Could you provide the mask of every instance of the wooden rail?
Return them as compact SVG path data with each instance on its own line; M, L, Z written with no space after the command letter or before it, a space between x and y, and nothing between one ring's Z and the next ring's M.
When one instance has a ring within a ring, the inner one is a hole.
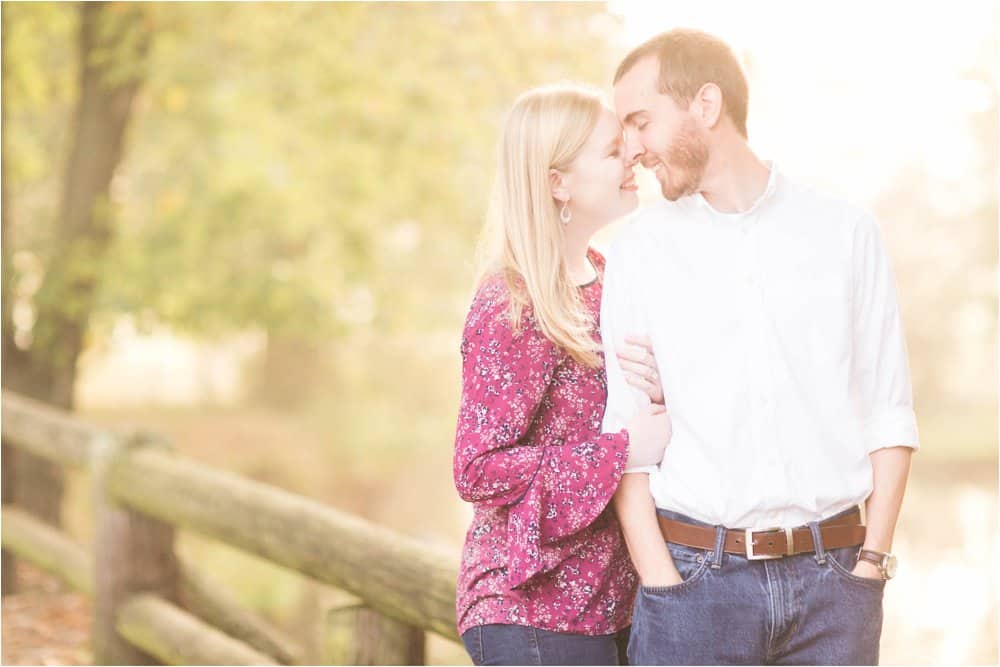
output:
M458 641L454 612L456 557L310 499L190 460L175 453L166 441L142 433L122 434L96 427L62 412L5 391L2 404L2 434L6 442L64 465L92 472L97 530L93 556L62 533L12 506L3 506L3 547L59 576L77 590L95 598L94 657L103 664L300 664L306 659L302 646L237 604L232 597L173 553L174 530L194 531L353 594L361 603L331 614L320 626L329 634L319 642L334 647L326 658L348 664L423 664L425 631Z

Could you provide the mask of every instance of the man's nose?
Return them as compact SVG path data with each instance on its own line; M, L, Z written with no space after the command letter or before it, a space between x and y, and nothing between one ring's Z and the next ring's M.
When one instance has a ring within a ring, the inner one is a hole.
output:
M629 164L634 164L640 159L645 151L635 132L633 131L626 131L625 136L625 153Z

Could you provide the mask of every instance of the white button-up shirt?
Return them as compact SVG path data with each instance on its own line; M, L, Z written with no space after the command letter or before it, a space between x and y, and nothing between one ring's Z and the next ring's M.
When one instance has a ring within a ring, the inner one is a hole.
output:
M796 526L828 516L864 501L872 490L871 451L891 446L919 447L905 343L892 273L873 217L868 212L788 180L772 165L768 188L749 210L736 214L719 213L699 194L652 205L627 222L607 252L601 316L608 380L608 401L602 430L617 432L649 398L626 382L614 352L629 333L645 333L651 338L673 427L673 436L660 465L629 470L650 473L650 489L656 505L712 524L755 529Z

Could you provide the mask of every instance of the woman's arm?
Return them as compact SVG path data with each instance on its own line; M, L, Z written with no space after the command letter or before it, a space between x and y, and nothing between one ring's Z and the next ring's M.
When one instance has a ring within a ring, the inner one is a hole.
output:
M626 541L632 561L644 586L663 586L679 584L682 580L674 564L659 527L654 501L649 491L649 473L629 473L624 476L614 497L614 507Z
M545 337L534 322L530 308L525 308L521 330L515 334L509 319L505 285L490 282L479 291L470 311L462 338L463 388L455 441L454 476L456 487L462 499L491 506L508 506L518 503L534 486L533 501L541 504L542 514L538 528L542 542L558 540L592 524L610 502L627 462L629 440L627 430L598 435L585 441L547 441L529 436L538 411L545 408L545 397L561 357L554 344Z
M515 334L508 315L507 289L497 278L483 285L476 294L466 320L461 344L462 366L462 392L457 423L453 465L456 489L463 500L495 506L510 505L520 499L539 470L544 453L543 448L524 440L551 382L558 362L557 350L552 342L534 332L530 321L525 321L519 334Z

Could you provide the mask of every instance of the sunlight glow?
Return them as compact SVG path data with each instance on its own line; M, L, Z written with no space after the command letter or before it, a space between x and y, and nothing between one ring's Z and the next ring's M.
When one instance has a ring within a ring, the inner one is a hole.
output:
M804 181L865 201L884 189L897 171L908 164L926 164L936 176L958 182L979 161L978 148L969 139L967 114L986 111L997 102L988 88L969 75L996 76L984 44L998 24L995 3L956 2L947 4L883 3L718 2L662 3L611 0L608 11L623 18L622 53L652 35L674 27L697 27L722 37L734 48L747 70L751 95L749 125L751 145L763 159L775 159L781 167Z

